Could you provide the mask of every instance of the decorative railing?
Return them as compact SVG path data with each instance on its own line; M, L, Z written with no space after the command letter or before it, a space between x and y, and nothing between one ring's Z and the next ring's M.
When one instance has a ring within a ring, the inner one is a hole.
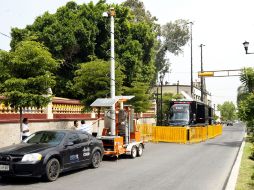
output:
M96 117L96 112L94 112L84 113L84 107L79 100L56 97L53 97L52 102L51 102L45 107L38 108L34 107L26 107L22 109L22 113L27 115L24 116L26 117L36 119L95 119ZM15 109L9 106L4 104L1 100L3 100L3 97L0 97L0 121L5 120L17 120L19 117L19 110L15 110ZM156 105L153 103L150 110L149 110L145 113L134 114L137 119L142 118L154 118L155 114Z
M60 104L53 104L52 109L53 114L57 113L58 114L62 114L66 113L71 114L69 113L74 114L78 114L82 113L82 111L84 107L83 105L76 105Z
M26 107L22 109L22 113L35 114L45 114L45 108L40 107L42 108L40 108L30 107ZM0 114L19 114L19 110L16 110L10 106L7 106L2 103L0 105Z
M52 110L53 114L81 114L83 111L84 107L79 100L70 99L57 97L54 97L52 101Z

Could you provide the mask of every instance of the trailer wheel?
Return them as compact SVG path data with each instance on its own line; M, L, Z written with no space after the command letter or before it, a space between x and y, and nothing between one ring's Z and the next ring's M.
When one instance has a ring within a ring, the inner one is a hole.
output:
M137 152L137 156L140 157L142 156L143 152L143 145L141 144L139 144Z
M137 147L135 146L133 146L131 150L131 158L135 158L137 155Z

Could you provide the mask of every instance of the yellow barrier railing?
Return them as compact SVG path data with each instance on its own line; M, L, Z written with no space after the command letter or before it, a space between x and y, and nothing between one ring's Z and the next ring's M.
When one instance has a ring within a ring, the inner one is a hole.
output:
M138 124L136 128L137 128L138 132L139 131L141 135L141 139L143 139L145 141L152 141L152 130L153 126L150 124Z
M160 126L158 127L153 127L153 131L152 138L153 142L170 142L183 143L187 143L187 129L184 127L166 127Z
M199 127L190 127L189 130L189 142L191 143L205 141L207 138L207 127L203 126Z
M166 142L185 143L189 142L192 143L204 141L208 139L213 138L217 136L222 134L222 125L196 126L198 127L181 127L173 126L175 127L165 126L153 126L149 124L139 124L138 126L137 124L137 129L140 133L141 134L141 138L146 141L161 142Z
M208 128L208 138L213 138L217 136L222 134L222 125L212 125L214 126L209 125Z

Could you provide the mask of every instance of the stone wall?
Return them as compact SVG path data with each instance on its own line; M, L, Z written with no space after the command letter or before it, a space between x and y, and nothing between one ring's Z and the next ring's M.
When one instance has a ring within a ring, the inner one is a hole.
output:
M8 146L9 145L19 143L21 138L20 129L20 124L16 122L17 123L0 123L0 147ZM64 129L70 129L73 125L73 121L48 121L46 122L30 122L29 124L30 132L33 133L37 131L44 130ZM93 127L93 132L99 132L99 134L101 134L103 129L103 121L99 121L99 126L98 128L98 123L94 124ZM95 121L85 121L89 124L93 124L91 123ZM80 126L80 122L79 120L79 124Z

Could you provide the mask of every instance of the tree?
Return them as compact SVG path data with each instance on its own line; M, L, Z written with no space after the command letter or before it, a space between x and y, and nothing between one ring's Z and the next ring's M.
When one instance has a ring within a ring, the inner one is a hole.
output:
M242 81L243 86L245 86L249 93L254 92L254 69L250 67L246 68L244 68L242 72L240 78L241 83Z
M242 81L242 85L238 88L237 101L239 110L238 113L239 118L244 121L247 122L247 127L249 128L253 128L254 120L252 119L254 112L252 105L253 106L252 100L253 102L254 83L254 69L250 67L246 68L244 68L242 72L240 78L241 83Z
M12 39L11 43L12 51L15 51L16 44L23 40L31 39L43 43L49 50L52 54L54 58L64 60L55 73L57 82L53 91L57 96L82 99L88 99L91 97L83 97L85 93L84 94L73 91L74 79L76 71L79 67L80 63L89 63L92 57L105 61L110 59L109 48L110 50L110 29L109 20L102 17L102 13L107 10L112 6L114 7L116 12L115 23L115 60L121 65L121 69L125 76L123 80L123 86L127 88L137 88L138 83L150 87L155 83L157 72L163 70L169 70L164 66L168 63L165 57L166 49L159 53L162 59L154 59L160 47L157 38L161 27L156 23L156 18L152 16L150 12L145 10L143 3L137 0L127 0L125 3L113 5L107 4L104 0L100 0L95 4L92 2L80 5L74 2L68 2L65 6L61 7L53 14L47 12L37 18L32 25L27 25L25 29L12 28ZM184 41L178 36L186 33L180 30L185 28L179 20L176 25L172 24L172 30L167 28L164 33L165 39L177 41L177 44L182 45ZM165 45L170 51L173 48L168 48L169 44L167 42ZM175 31L171 36L167 33ZM142 97L145 97L150 94L143 94ZM148 93L148 90L144 90L143 93ZM181 51L176 48L175 52ZM98 87L97 91L102 90Z
M134 16L134 22L139 23L143 22L148 23L151 27L154 35L154 40L153 44L154 44L155 51L154 53L156 57L155 62L156 71L152 82L154 83L158 72L165 74L169 69L170 65L169 61L166 57L166 53L168 52L172 53L176 55L183 52L182 48L188 41L190 37L189 33L188 22L187 20L180 19L173 22L166 23L166 24L161 26L156 23L157 18L150 13L150 12L145 9L144 3L138 0L127 0L123 5L130 8ZM158 37L162 37L163 40L159 39L155 39Z
M78 5L74 2L69 2L64 6L59 8L56 13L52 14L46 12L41 16L36 18L35 22L24 29L13 28L12 33L12 49L15 49L15 44L22 40L29 38L32 36L36 37L38 41L43 42L49 49L55 58L62 59L63 63L56 73L58 82L56 86L53 90L58 96L69 97L78 97L72 92L73 79L79 63L85 63L90 61L90 56L96 56L98 59L109 60L110 58L108 50L110 49L110 31L109 20L102 17L102 13L109 9L110 5L105 3L105 1L100 1L95 5L91 2L87 4ZM116 13L115 22L115 60L121 64L123 70L127 76L124 80L124 85L130 87L133 81L138 81L150 83L153 78L155 72L154 61L154 47L156 36L153 30L153 25L145 21L136 21L135 17L128 7L123 5L114 5Z
M72 92L71 88L73 81L75 69L78 69L78 64L84 62L90 61L89 56L91 55L95 55L96 45L100 46L96 40L100 32L97 26L104 25L105 27L106 20L101 16L103 11L107 9L107 6L104 1L100 1L95 5L91 2L87 4L78 5L74 2L69 2L64 6L59 8L55 14L51 14L46 12L41 16L37 17L33 24L28 26L24 29L12 28L12 38L11 45L12 49L15 49L15 45L22 40L28 39L34 36L47 47L55 58L63 60L63 62L56 72L58 82L53 90L58 96L68 97L70 98L76 96ZM102 49L106 52L106 49Z
M151 107L150 96L148 92L149 91L149 87L146 83L134 81L131 87L125 87L125 95L134 95L134 98L130 100L129 101L134 108L136 113L139 113L144 112Z
M1 69L0 76L0 84L1 84L6 80L9 78L10 78L10 72L8 68L8 65L10 61L10 53L2 50L0 50L0 71Z
M242 85L238 87L237 92L237 105L239 105L242 100L246 99L249 94L249 92L247 91L249 91L247 87Z
M4 66L4 69L8 70L7 74L4 81L0 85L0 93L5 97L4 102L5 104L10 106L17 110L20 110L20 121L22 124L22 109L25 107L35 107L39 108L47 105L50 100L50 97L44 96L47 94L47 90L55 85L54 77L52 73L59 65L57 61L53 59L47 48L41 44L37 42L33 41L22 41L15 46L15 51L9 53L5 52L1 54L0 63L6 58Z
M221 113L221 117L222 117L224 121L227 120L231 120L231 121L235 119L236 117L236 108L234 104L232 103L234 102L227 101L225 102L221 105L219 103L218 108L218 109Z
M102 60L96 59L92 61L87 63L83 63L79 65L80 68L76 71L74 81L73 91L82 97L82 101L86 106L90 106L90 105L95 99L99 98L103 98L110 97L110 81L109 62L104 61ZM122 85L124 77L125 77L122 72L120 68L119 64L117 64L115 73L116 95L120 95L122 92Z

